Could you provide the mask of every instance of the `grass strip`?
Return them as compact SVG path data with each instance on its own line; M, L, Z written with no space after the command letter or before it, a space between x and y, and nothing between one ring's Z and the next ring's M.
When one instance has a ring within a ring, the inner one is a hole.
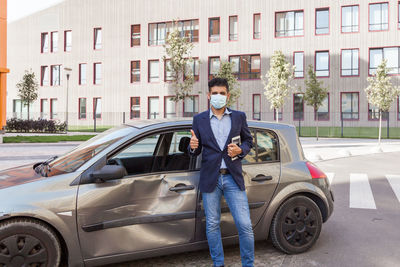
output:
M54 143L68 141L85 141L95 136L96 135L73 135L69 136L67 135L63 136L57 135L51 136L45 135L47 136L21 136L17 135L19 136L13 136L3 137L3 143Z

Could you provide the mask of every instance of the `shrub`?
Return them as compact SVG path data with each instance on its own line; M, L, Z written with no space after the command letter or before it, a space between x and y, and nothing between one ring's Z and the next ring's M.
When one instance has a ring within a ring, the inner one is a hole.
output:
M61 132L65 132L66 128L66 123L53 120L42 119L34 120L26 120L14 118L13 118L6 121L6 130L9 132L43 132L50 133Z

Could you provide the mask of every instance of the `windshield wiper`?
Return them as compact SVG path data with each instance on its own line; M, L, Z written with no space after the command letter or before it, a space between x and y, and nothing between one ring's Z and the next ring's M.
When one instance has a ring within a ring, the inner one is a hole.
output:
M36 173L40 173L43 176L47 177L47 172L49 172L51 171L49 167L49 163L58 158L58 156L54 156L50 158L43 162L39 163L38 164L34 169ZM47 167L47 171L45 172L44 173L45 167Z

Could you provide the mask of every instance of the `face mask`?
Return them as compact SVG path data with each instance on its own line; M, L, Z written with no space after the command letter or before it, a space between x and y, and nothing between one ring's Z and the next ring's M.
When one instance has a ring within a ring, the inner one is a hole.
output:
M223 108L226 104L227 96L218 94L214 94L216 95L211 95L210 103L215 109L219 109Z

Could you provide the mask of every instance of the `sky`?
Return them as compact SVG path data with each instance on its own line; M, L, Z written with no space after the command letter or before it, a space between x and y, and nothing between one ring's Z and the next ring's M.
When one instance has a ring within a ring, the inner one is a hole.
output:
M7 0L7 21L10 22L14 21L29 15L57 4L64 1L65 0Z

